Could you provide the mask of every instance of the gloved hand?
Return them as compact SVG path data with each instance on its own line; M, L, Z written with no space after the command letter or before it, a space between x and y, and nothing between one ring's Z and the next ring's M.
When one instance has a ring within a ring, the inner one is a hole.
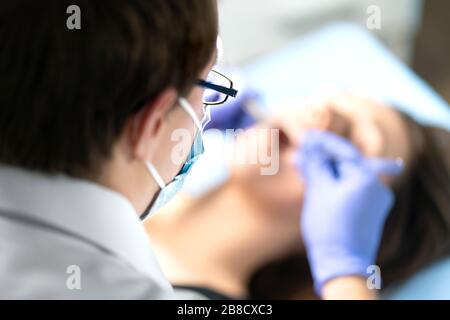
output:
M247 88L245 89L240 89L236 98L229 98L227 102L222 105L216 106L211 106L211 120L208 124L205 129L209 129L213 128L222 130L231 129L244 129L252 125L256 122L256 119L249 114L246 110L245 105L249 103L258 102L260 98L258 93L251 89Z
M378 175L396 175L401 172L403 166L401 162L392 160L364 158L348 141L331 133L316 131L309 131L302 137L302 145L298 153L297 164L306 184L306 188L301 219L301 229L313 278L316 291L319 295L325 282L339 276L356 275L367 276L367 266L374 265L385 221L393 203L393 195L389 188L382 184Z

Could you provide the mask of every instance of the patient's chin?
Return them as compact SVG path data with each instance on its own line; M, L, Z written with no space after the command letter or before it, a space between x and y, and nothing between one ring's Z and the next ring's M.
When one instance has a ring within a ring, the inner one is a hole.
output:
M239 184L240 188L258 203L271 212L280 213L284 215L298 215L301 209L304 187L302 182L296 169L292 165L287 166L283 161L283 164L277 172L272 175L263 175L260 170L260 166L255 165L235 166L233 170L233 180Z

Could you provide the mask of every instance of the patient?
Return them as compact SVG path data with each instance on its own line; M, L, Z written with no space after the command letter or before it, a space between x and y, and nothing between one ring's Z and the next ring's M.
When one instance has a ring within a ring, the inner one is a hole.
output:
M430 263L450 254L450 165L449 131L419 125L409 117L391 108L370 100L349 96L341 96L332 99L319 106L289 112L264 123L256 124L261 128L282 127L280 143L280 170L275 176L262 176L258 165L232 165L230 179L218 189L198 198L181 197L161 213L148 221L147 226L163 269L173 284L205 287L236 298L309 299L316 298L301 238L299 225L302 203L303 185L294 164L295 149L302 130L313 128L331 131L349 139L367 156L378 156L404 159L406 171L399 177L385 181L395 190L396 202L386 223L377 261L381 269L384 288L393 283L399 283Z

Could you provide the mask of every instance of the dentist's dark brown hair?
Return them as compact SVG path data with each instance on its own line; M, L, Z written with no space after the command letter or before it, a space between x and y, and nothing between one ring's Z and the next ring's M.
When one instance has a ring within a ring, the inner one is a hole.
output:
M39 0L7 0L0 3L0 163L52 173L65 173L75 175L79 173L93 174L110 155L112 147L122 132L127 119L141 108L145 101L150 101L169 86L177 89L180 95L187 94L196 83L197 78L212 58L215 49L218 30L217 21L217 5L215 0ZM81 11L81 30L69 30L65 24L69 16L66 11L70 5L78 5Z

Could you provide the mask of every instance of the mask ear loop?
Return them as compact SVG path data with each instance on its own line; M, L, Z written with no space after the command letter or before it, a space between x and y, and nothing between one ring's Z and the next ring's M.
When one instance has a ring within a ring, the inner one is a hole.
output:
M178 100L180 105L187 114L191 117L198 129L198 130L202 131L202 125L199 120L192 107L188 101L184 98L179 98Z
M151 209L158 198L162 190L166 185L164 181L153 165L152 163L148 162L144 163L146 164L148 170L158 185L159 189L153 197L151 201L145 210L140 216L140 220L143 221L147 218L151 211Z
M202 126L189 102L184 98L179 98L178 100L180 105L183 109L192 119L199 130L202 130ZM156 169L152 163L146 161L146 165L149 171L160 188L161 189L166 188L166 184L161 176Z
M149 214L153 205L158 197L162 189L166 187L166 184L161 176L156 169L152 163L146 161L146 165L148 170L158 185L160 189L154 196L151 202L148 206L144 212L140 217L141 220L144 220ZM185 98L179 98L178 100L180 105L185 111L192 119L197 127L201 132L202 126L195 113L193 109Z
M152 163L148 162L146 162L146 165L149 171L160 188L161 189L163 189L166 185L166 184Z

